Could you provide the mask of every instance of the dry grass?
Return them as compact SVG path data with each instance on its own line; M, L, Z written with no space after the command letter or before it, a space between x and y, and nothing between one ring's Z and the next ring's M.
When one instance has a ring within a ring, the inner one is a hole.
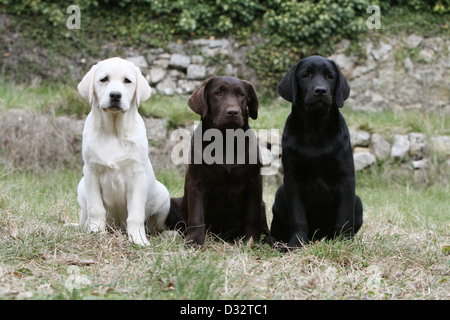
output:
M265 245L256 244L252 247L239 243L231 244L209 239L201 250L185 247L182 238L170 232L150 238L152 246L143 248L130 244L125 235L120 233L92 234L81 233L73 224L78 220L78 205L76 201L76 186L81 176L80 129L69 126L67 118L55 118L30 111L12 111L0 113L0 237L0 299L437 299L448 300L450 296L449 254L450 250L449 197L448 172L434 169L426 187L396 177L388 166L376 167L357 174L357 191L364 203L364 225L353 241L320 241L284 255ZM160 171L156 165L158 179L167 186L172 196L182 195L184 181L181 169ZM280 123L288 109L264 106L257 122L260 127L267 128ZM0 109L9 110L12 105L30 105L31 100L39 100L34 93L22 103L20 94L8 90L7 100L0 98ZM279 181L267 179L264 186L264 199L270 209ZM391 119L373 124L379 117L378 113L359 120L363 127L366 122L377 127L390 126ZM185 119L185 107L177 106L171 120L174 127ZM443 121L431 121L430 132L448 133ZM55 104L52 91L43 109L52 109ZM149 113L155 112L166 106L167 100L162 99ZM350 115L350 123L357 123L359 115ZM66 94L62 93L61 101L67 101ZM269 208L267 220L271 221L271 213ZM5 108L4 101L10 101Z
M81 144L82 122L77 121L73 121L66 117L61 117L55 118L49 115L38 114L30 111L20 110L11 110L5 113L0 113L0 163L9 167L23 167L34 172L40 172L49 168L56 169L61 169L69 167L81 162Z
M122 233L90 234L81 233L72 223L77 221L76 185L79 173L72 171L52 171L38 182L35 175L2 171L0 176L0 299L268 299L450 299L448 256L449 234L448 215L441 211L449 207L449 200L445 198L446 190L436 186L429 192L417 191L414 202L409 197L412 193L401 186L387 190L364 187L358 191L365 202L365 224L353 241L320 241L284 255L265 245L256 245L252 248L240 243L231 244L209 239L204 249L187 248L180 237L170 232L151 238L152 247L142 248L130 244ZM165 173L159 173L173 194L172 185L178 191L181 178ZM270 209L276 185L266 184L264 197ZM419 202L425 207L416 207Z

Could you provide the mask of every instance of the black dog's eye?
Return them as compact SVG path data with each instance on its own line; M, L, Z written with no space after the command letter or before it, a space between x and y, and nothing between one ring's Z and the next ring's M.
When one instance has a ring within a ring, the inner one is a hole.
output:
M310 73L308 72L306 72L303 76L303 78L309 78L310 77Z
M221 97L223 94L222 90L217 90L215 93L216 96Z
M328 78L326 79L333 80L334 79L334 75L330 73L328 73L326 77Z
M100 82L107 82L109 79L107 76L101 79L100 78Z
M242 91L240 91L239 95L242 97L246 96L244 95L246 94Z
M132 81L127 78L125 78L124 81L124 83L132 83Z

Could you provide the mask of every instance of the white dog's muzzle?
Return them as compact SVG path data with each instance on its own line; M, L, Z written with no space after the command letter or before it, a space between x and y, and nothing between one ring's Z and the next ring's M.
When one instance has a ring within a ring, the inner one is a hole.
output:
M111 91L107 97L103 99L100 103L100 107L101 107L103 111L108 112L116 113L119 112L126 112L129 108L129 104L124 101L125 99L122 98L122 93L119 91Z

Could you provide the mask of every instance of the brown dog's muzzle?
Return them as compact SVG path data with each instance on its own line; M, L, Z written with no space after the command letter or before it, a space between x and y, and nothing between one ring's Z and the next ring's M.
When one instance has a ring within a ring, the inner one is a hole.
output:
M239 106L233 105L231 105L224 108L223 109L218 118L216 124L218 127L234 129L242 127L244 125L244 121L243 117L242 110Z

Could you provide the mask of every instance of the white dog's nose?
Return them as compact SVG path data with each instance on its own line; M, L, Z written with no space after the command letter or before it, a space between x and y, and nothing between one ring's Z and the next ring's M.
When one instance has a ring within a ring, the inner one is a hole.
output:
M110 98L111 102L119 102L122 96L121 92L117 91L114 91L110 92Z

